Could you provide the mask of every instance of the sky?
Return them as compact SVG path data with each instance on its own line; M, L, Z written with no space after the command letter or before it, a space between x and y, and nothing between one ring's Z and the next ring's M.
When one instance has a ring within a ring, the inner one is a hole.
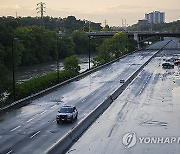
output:
M170 22L180 20L180 0L43 0L42 2L46 4L45 7L46 7L45 11L46 11L45 15L64 18L71 15L76 17L76 19L81 19L81 20L85 19L94 22L102 23L103 27L106 19L106 23L110 26L122 26L122 20L124 21L126 20L127 25L131 25L136 23L140 19L144 19L144 14L147 13L158 10L165 13L165 21ZM0 16L15 16L17 11L17 16L39 16L36 11L37 3L41 2L41 0L30 0L32 1L24 0L0 0Z

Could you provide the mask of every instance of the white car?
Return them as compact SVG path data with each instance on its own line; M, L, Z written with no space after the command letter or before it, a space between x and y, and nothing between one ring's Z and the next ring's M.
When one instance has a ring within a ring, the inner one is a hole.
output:
M64 105L66 106L62 106L60 110L57 112L59 112L56 117L56 119L57 123L62 122L67 122L65 121L73 122L76 118L77 120L78 112L75 106L71 105Z

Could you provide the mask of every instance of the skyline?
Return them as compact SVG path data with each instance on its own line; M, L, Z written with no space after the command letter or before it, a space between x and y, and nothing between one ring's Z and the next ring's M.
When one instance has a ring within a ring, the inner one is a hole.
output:
M173 3L167 0L159 0L158 2L154 0L149 1L145 0L133 0L133 4L131 0L109 0L105 2L102 0L97 1L93 0L89 1L80 0L76 0L73 4L71 0L60 0L62 1L55 0L47 1L49 0L44 0L43 3L46 3L46 13L43 15L48 16L59 17L64 18L71 15L76 17L76 18L81 20L85 19L94 22L102 23L103 27L105 19L109 26L122 26L122 19L126 20L128 25L136 24L139 19L144 19L145 12L147 13L158 10L158 11L165 12L165 21L170 22L180 20L180 8L178 8L180 4L180 0L173 0ZM0 16L15 16L17 11L17 16L33 16L31 17L39 16L36 11L37 3L42 2L37 0L32 0L31 2L20 0L16 0L12 1L8 0L0 0Z

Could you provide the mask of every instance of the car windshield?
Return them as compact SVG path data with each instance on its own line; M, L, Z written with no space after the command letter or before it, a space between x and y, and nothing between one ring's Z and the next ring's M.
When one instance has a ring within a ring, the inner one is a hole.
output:
M73 108L62 107L60 110L60 113L72 113L73 112Z

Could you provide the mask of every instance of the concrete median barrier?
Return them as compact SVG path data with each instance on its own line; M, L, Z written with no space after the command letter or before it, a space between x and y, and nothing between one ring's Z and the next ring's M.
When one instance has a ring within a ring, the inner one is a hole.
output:
M16 101L11 104L4 107L0 108L0 114L2 111L2 113L7 111L10 110L18 108L26 105L31 103L34 99L38 98L55 90L60 87L69 83L80 79L85 77L86 76L103 68L121 59L138 51L138 50L132 52L122 56L105 64L99 66L95 68L92 68L92 69L82 73L76 76L61 83L55 85L39 92L31 95L22 99Z
M146 65L163 49L160 49L154 54L142 65L125 81L122 85L118 88L108 97L92 111L84 118L71 130L61 139L49 149L46 153L49 154L60 154L66 152L67 150L83 133L101 114L110 106L113 101L114 100L121 94L140 72ZM168 42L165 46L169 43L170 42Z
M71 130L61 139L55 144L47 151L47 154L60 154L65 152L69 147L69 146L73 144L90 125L96 120L98 116L104 112L104 110L105 110L109 107L113 100L109 97L107 98L93 110L83 119L79 122L77 126L76 126Z

